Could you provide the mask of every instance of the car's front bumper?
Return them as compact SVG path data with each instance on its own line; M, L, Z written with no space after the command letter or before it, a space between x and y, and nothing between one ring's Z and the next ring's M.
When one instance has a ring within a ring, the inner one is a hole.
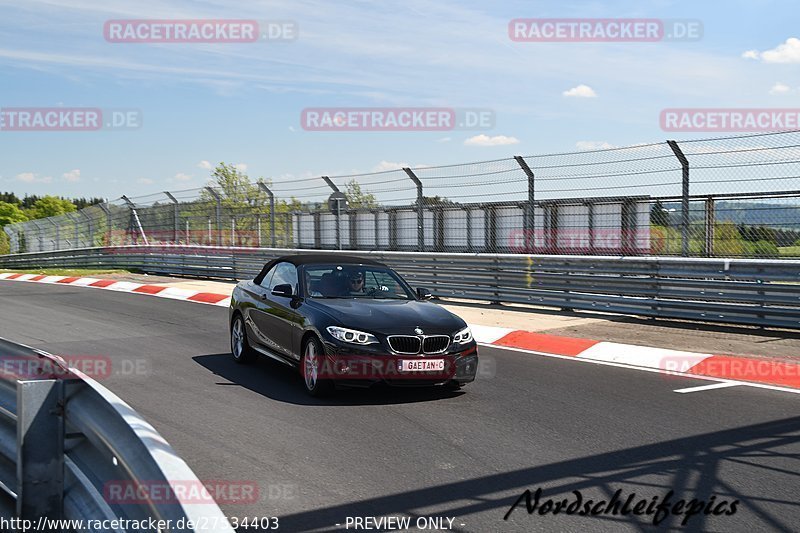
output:
M478 354L477 347L474 343L466 346L461 350L441 354L419 355L408 355L364 352L356 353L336 345L327 345L320 377L333 380L340 385L362 387L368 387L381 381L394 386L414 386L435 385L449 383L465 384L475 380L478 367ZM408 363L420 361L438 363L443 368L434 370L407 370Z

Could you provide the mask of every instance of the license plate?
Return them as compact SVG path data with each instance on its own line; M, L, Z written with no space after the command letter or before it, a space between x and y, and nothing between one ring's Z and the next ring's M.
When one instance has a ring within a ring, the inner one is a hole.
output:
M445 367L445 363L444 359L428 359L406 360L398 360L398 370L402 372L415 372L438 371L443 371Z

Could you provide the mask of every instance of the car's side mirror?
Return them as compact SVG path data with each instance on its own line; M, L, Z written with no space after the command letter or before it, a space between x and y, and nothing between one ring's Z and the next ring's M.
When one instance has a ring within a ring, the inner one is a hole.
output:
M275 286L272 290L272 295L290 298L292 297L292 286L289 284L280 284Z
M416 292L418 299L423 300L428 300L432 298L432 294L431 293L428 289L420 287L416 288Z

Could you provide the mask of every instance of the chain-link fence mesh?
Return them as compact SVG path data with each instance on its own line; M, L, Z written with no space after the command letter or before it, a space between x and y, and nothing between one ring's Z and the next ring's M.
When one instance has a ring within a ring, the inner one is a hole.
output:
M123 198L65 215L6 226L12 252L32 252L94 246L152 244L327 249L618 255L675 255L733 257L800 257L800 131L674 142L666 142L578 152L526 156L436 167L415 167L372 173L255 183L244 179L235 186L215 184L202 188Z

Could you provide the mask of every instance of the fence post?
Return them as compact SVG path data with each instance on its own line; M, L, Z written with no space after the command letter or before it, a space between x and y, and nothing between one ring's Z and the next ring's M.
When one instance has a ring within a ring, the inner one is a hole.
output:
M55 230L55 240L54 251L60 249L60 227L53 219L53 217L48 217L47 220L54 226Z
M682 197L681 230L682 256L688 257L689 253L689 164L688 160L675 140L667 140L668 144L680 162L682 167Z
M97 205L103 210L106 216L107 234L107 241L106 245L111 247L112 243L112 226L113 222L110 210L105 203L101 203Z
M714 253L715 225L715 201L713 197L709 195L705 202L705 253L707 257L713 257Z
M258 183L259 188L267 194L269 198L270 207L271 245L272 249L276 247L276 239L275 216L275 204L274 195L272 192L263 181L259 180ZM259 231L259 247L261 238L260 233L260 228ZM260 225L260 218L259 223Z
M222 246L222 237L221 214L221 197L212 187L208 186L204 188L216 199L215 218L216 218L217 246Z
M179 239L178 237L179 231L179 203L175 197L168 191L163 191L166 196L172 201L173 205L173 214L174 236L174 243L177 244Z
M514 158L525 173L527 177L528 187L528 193L527 208L525 213L524 228L524 242L529 242L529 240L534 238L533 236L535 228L535 218L534 214L535 196L534 192L535 188L535 175L522 156L514 156Z
M336 205L335 218L336 244L336 249L341 250L341 225L340 220L341 210L340 203L337 199ZM335 194L341 192L339 189L328 176L322 176L322 178Z
M403 168L403 169L416 186L417 192L417 214L418 236L418 251L425 251L424 230L424 202L423 187L422 183L412 170L407 167Z
M144 231L136 209L135 204L126 196L124 195L120 198L124 201L131 211L131 215L133 219L131 222L135 222L136 225L144 241L145 245L149 245L148 240Z
M467 252L473 252L472 235L472 212L469 206L463 206L466 214L466 224L467 246Z
M35 220L31 220L31 223L36 227L38 234L38 241L39 247L38 245L39 250L37 251L41 252L44 251L43 248L43 231L41 226L39 226L38 222Z
M67 217L73 222L74 226L74 244L73 248L79 248L79 236L80 238L79 232L80 228L79 227L78 220L75 216L74 217L75 213L71 212L70 213L66 213Z
M64 381L59 379L21 380L17 382L17 492L16 511L19 518L37 520L41 517L60 519L63 514L64 470L64 425L63 418L64 396Z
M85 209L78 211L86 219L88 227L88 231L89 247L94 247L94 232L93 221L91 217L87 214Z

